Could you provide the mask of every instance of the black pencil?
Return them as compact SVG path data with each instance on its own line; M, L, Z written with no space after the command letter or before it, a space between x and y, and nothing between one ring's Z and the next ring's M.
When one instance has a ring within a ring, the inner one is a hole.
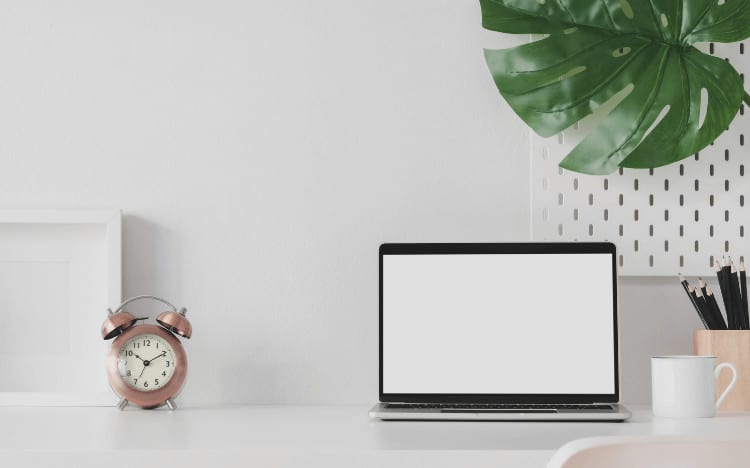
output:
M706 303L706 313L708 314L708 318L710 318L709 323L713 329L718 328L720 322L719 321L720 317L717 317L715 312L713 308L708 302L707 289L707 283L701 278L699 278L698 285L697 289L701 291L703 298ZM720 320L723 321L723 319Z
M707 283L701 278L699 278L698 286L702 293L705 298L707 295Z
M690 289L691 293L694 294L696 303L702 314L710 330L718 329L718 325L713 315L713 311L710 308L706 298L702 293L700 288L695 288L691 286L692 289Z
M716 273L721 293L722 300L724 304L727 321L727 325L729 329L735 329L735 319L730 300L730 295L725 274L725 269L717 259L715 265Z
M709 306L713 312L713 314L716 319L715 321L719 329L727 329L727 325L721 313L721 311L712 290L707 285L706 290L706 298Z
M747 282L746 277L746 273L744 264L744 260L740 260L740 268L739 272L740 276L740 283L742 299L742 311L743 329L750 329L750 318L748 314Z
M738 329L743 329L744 324L741 301L741 297L739 281L736 268L731 260L730 261L729 286L731 294L731 300L733 308L733 312L735 317L735 324Z
M681 283L693 306L701 321L706 329L710 329L701 311L696 302L694 295L690 293L690 288L692 288L681 274L678 274Z

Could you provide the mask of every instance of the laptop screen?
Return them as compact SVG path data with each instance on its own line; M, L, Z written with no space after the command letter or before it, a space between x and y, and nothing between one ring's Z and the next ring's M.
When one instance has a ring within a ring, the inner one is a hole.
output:
M616 277L613 244L387 244L381 247L381 394L404 395L617 395L616 350Z

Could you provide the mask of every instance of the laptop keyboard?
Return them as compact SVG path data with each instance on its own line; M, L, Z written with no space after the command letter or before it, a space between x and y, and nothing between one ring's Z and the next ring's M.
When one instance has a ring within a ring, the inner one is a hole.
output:
M613 406L608 404L456 404L448 403L444 404L430 403L423 404L401 403L388 403L385 408L394 409L425 409L458 410L465 412L475 410L479 411L486 410L506 410L511 411L515 410L542 411L548 412L561 410L610 411L614 410Z

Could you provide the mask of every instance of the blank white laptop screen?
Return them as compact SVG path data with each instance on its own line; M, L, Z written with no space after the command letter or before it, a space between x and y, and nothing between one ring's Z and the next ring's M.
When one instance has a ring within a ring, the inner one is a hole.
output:
M408 394L615 394L614 300L612 255L604 253L524 254L411 254L384 255L382 261L382 377L383 393Z

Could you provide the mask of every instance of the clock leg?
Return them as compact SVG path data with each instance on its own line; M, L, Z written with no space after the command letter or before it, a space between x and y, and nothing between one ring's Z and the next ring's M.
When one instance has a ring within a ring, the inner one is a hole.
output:
M127 399L123 398L121 398L117 405L118 409L122 411L123 410L125 409L128 404L129 403Z
M169 410L172 411L176 410L177 408L177 406L173 398L170 398L166 400L166 404Z

